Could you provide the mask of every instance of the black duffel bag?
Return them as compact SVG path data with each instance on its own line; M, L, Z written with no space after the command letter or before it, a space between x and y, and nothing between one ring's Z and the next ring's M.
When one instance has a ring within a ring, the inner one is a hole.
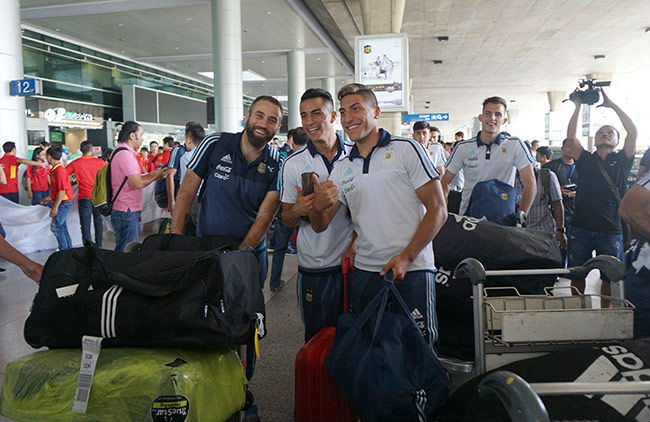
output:
M464 258L474 258L479 260L487 270L557 268L562 267L561 254L554 234L537 230L499 225L488 221L449 213L448 219L433 240L435 263L438 270L435 277L436 285L436 306L440 342L439 349L441 354L468 360L474 359L472 286L469 280L453 279L453 270ZM553 286L556 276L520 276L518 277L491 277L486 280L485 287L498 287L509 286L516 287L521 294L543 294L545 286ZM513 290L503 291L509 295L513 295Z
M263 294L259 286L259 263L253 250L174 251L170 250L145 250L127 253L104 250L87 243L86 246L53 253L45 264L40 286L25 326L24 332L27 343L36 348L46 346L51 348L80 347L83 334L103 337L103 346L186 347L210 347L232 344L246 344L252 340L257 326L265 314Z

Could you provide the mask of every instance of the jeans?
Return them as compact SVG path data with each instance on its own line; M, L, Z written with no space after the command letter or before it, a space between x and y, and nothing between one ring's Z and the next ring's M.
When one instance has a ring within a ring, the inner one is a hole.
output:
M278 219L275 224L272 243L275 249L273 254L270 284L270 288L273 289L278 288L280 284L285 255L287 250L289 239L294 229L286 226Z
M19 193L17 192L13 192L11 193L0 193L0 197L1 196L13 202L18 204L19 202Z
M82 241L92 241L90 226L91 222L91 217L94 224L95 234L95 243L98 247L102 247L103 227L103 218L100 212L93 207L92 200L91 198L78 198L78 207L82 236Z
M44 191L32 191L32 196L31 205L39 205L41 200L44 198L50 197L50 192L51 191L48 190Z
M71 249L72 245L71 239L68 231L66 219L72 204L71 200L61 202L58 208L56 216L52 218L50 228L57 240L59 246L59 250Z
M110 215L111 223L114 229L116 242L115 251L121 251L123 252L127 244L132 241L137 241L139 238L139 219L141 211L133 211L128 210L124 212L115 210L112 210Z
M260 269L259 280L260 288L262 289L264 288L265 280L268 274L268 255L266 242L264 238L258 245L255 249L260 265Z
M623 235L621 233L617 234L608 234L572 226L569 231L568 252L568 266L570 267L582 265L593 256L591 252L595 250L597 255L611 255L622 261L624 260Z

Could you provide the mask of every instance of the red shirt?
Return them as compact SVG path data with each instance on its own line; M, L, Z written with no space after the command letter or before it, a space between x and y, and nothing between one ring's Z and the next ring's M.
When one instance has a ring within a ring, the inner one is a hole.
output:
M72 200L74 197L72 186L69 177L69 175L65 167L63 167L61 163L57 163L50 171L51 189L51 200L56 202L56 198L59 191L65 191L65 194L62 201Z
M18 179L17 177L19 164L17 162L18 158L16 156L5 153L0 159L0 162L3 166L3 170L6 176L7 184L0 184L0 193L18 193Z
M49 180L48 182L49 169L41 167L29 165L26 171L26 177L31 180L31 191L47 191L49 188Z
M145 160L143 154L141 153L137 153L136 156L136 158L140 167L142 175L148 173L148 167L147 160Z
M78 183L78 199L83 198L92 198L92 191L96 175L99 169L106 165L106 162L99 158L96 158L91 155L89 156L82 156L71 162L70 162L66 168L68 175L75 173Z

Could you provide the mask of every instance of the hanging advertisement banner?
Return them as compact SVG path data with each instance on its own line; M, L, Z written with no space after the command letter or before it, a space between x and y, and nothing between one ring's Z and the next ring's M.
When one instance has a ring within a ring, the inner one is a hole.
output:
M409 91L408 83L409 79L408 64L408 37L404 32L398 34L364 35L355 37L355 75L356 81L369 87L376 95L380 109L384 111L408 111Z

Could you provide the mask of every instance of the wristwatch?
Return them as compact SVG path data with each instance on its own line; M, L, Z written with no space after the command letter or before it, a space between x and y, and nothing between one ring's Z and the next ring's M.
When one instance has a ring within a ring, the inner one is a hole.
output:
M563 233L566 234L566 227L561 227L563 228L557 228L557 230L555 230L559 233Z

